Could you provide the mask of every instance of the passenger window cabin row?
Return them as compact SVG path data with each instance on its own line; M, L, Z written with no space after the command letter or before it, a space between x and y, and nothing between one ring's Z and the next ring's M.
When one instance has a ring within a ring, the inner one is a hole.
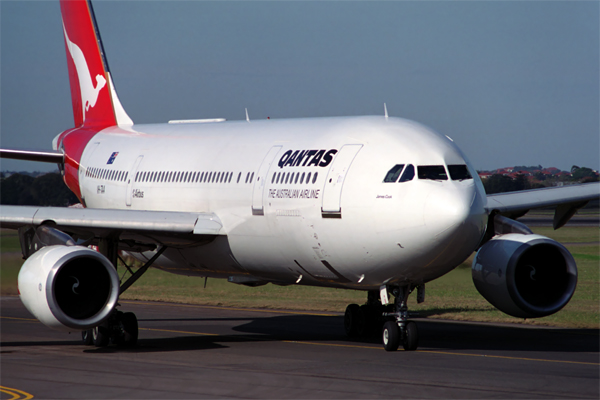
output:
M134 182L165 183L231 183L234 173L230 172L206 171L207 172L193 171L140 171L135 174ZM124 171L111 170L100 168L88 168L86 171L86 176L94 179L122 182L127 182L128 172ZM252 183L254 178L254 172L247 172L244 183ZM239 183L242 179L243 173L239 172L235 183Z
M311 172L274 172L272 177L271 184L302 184L304 183L309 184L311 180ZM312 175L312 185L317 181L318 172L314 172L314 175Z
M138 171L133 182L167 183L231 183L234 174L233 172L209 171L204 172L196 171ZM248 172L245 177L245 183L252 183L254 176L254 172ZM242 176L242 172L239 172L235 183L240 183Z
M124 182L127 180L128 172L124 171L112 170L100 168L90 168L86 170L86 176L92 178L111 181Z
M415 173L415 168L411 163L405 167L405 164L397 164L389 170L384 178L383 182L387 183L404 182L413 180ZM418 179L427 180L434 180L439 181L444 180L448 180L448 175L444 166L442 165L428 165L424 166L417 166L417 175ZM448 165L448 171L452 180L461 180L473 179L466 165Z

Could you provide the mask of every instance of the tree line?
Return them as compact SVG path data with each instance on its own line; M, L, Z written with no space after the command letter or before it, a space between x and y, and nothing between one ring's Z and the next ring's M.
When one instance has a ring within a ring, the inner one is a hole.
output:
M0 204L5 205L26 205L49 206L67 206L78 203L78 199L67 187L59 173L48 173L34 177L29 175L18 173L14 173L7 177L2 174L0 181Z
M566 184L594 182L599 180L597 175L592 169L584 167L579 167L574 165L571 169L571 176L565 177L547 176L539 172L532 176L536 179L532 181L522 174L517 175L514 179L512 177L500 174L494 174L487 178L482 180L484 186L487 194L491 194L525 190L554 186L558 184ZM520 166L513 169L523 171L533 171L534 169L541 169L541 166L537 167L528 167Z

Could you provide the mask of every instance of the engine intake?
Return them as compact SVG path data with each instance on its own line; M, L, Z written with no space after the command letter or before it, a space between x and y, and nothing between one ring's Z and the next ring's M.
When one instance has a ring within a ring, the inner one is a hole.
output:
M472 275L475 286L481 295L498 309L512 316L523 318L532 318L548 316L562 309L570 300L575 290L577 282L577 270L575 261L567 249L559 243L549 238L538 235L507 234L493 238L478 250L472 265Z
M42 248L26 260L19 273L18 283L21 300L28 310L39 320L50 328L69 331L89 329L100 324L110 315L117 302L119 294L119 279L115 269L106 257L97 252L83 246L72 246L56 245Z

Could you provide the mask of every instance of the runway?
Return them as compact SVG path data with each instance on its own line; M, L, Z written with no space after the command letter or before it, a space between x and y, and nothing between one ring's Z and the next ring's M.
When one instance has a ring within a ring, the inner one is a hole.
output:
M101 349L80 345L80 333L67 334L51 331L38 322L26 311L17 297L2 297L1 302L1 399L18 398L95 398L159 399L174 398L345 398L599 398L599 330L573 330L422 320L418 320L420 346L417 352L385 352L377 339L362 341L349 341L343 333L343 318L341 314L329 314L243 309L162 303L122 302L122 310L135 312L140 320L140 338L138 347L130 349L113 346Z

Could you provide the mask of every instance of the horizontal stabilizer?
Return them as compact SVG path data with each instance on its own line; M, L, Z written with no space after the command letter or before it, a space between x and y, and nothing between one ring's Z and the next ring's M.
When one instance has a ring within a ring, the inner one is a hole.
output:
M37 150L28 150L6 149L0 149L0 158L12 159L30 161L42 162L55 163L62 164L64 160L64 154L59 151L47 150L43 151Z

